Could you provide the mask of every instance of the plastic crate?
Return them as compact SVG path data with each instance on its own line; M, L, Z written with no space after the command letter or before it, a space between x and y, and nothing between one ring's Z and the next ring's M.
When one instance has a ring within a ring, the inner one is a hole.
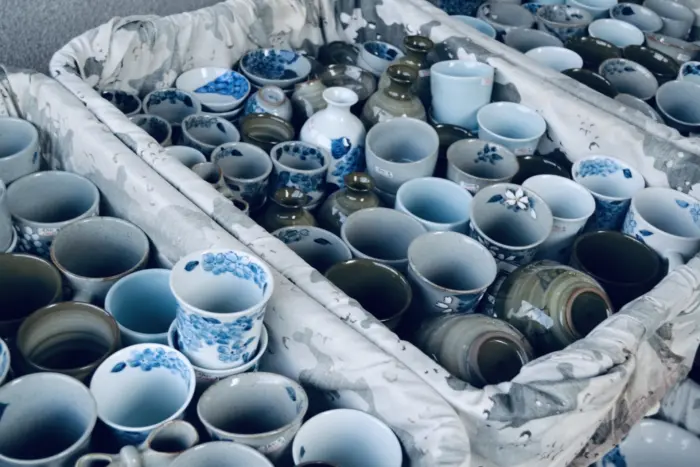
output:
M411 369L455 408L471 440L433 453L432 461L413 465L540 466L587 465L610 448L688 371L688 362L699 342L700 258L673 273L648 295L635 301L576 344L527 365L513 381L478 390L457 379L409 343L398 338L263 229L239 215L217 192L163 153L161 148L97 93L94 88L115 87L144 94L156 88L171 86L180 71L201 65L232 66L247 49L269 46L304 48L313 54L324 41L342 40L360 42L376 38L399 44L406 33L425 33L439 44L439 55L486 60L498 69L495 99L519 101L539 111L550 126L539 152L574 159L591 152L612 153L638 167L652 185L667 185L669 178L687 192L700 177L696 145L688 139L671 142L662 130L632 116L625 120L573 94L577 83L553 76L549 70L524 67L507 47L476 35L469 27L449 19L442 11L422 0L349 1L345 0L231 0L206 9L165 18L135 17L114 20L71 41L52 58L51 73L86 104L88 108L144 160L232 234L343 321Z

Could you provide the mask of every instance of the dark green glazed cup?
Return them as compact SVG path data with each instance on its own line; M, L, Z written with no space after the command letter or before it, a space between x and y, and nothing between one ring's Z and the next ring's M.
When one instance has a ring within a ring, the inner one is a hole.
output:
M598 92L613 99L617 94L617 92L610 82L600 75L589 70L578 68L565 70L562 73Z
M534 176L543 174L560 176L566 178L571 179L571 175L570 168L567 168L563 163L544 157L536 155L518 156L519 169L518 173L514 176L510 183L517 184L521 184L526 180ZM566 166L570 166L569 162Z
M633 45L623 48L623 54L624 58L631 60L641 65L649 70L657 79L659 85L672 80L675 80L680 70L680 65L674 59L663 53L643 46Z
M579 54L583 60L585 68L593 71L597 71L601 63L606 60L612 58L622 58L622 53L621 49L607 41L589 36L583 37L574 37L568 40L565 44L566 48Z

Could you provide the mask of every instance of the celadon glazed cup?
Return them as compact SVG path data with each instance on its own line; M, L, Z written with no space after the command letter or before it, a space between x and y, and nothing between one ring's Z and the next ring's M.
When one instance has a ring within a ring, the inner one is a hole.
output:
M502 145L477 139L462 139L450 145L447 151L447 159L448 165L447 178L473 194L485 187L497 183L509 182L518 173L520 166L517 157L509 150Z
M518 156L532 155L536 150L540 140L547 128L545 120L535 111L520 104L509 102L498 102L485 105L477 112L478 132L479 139L500 144Z
M273 164L269 155L258 147L248 143L239 142L225 144L218 147L212 152L211 160L221 168L226 186L231 190L234 199L242 200L248 203L252 212L262 207L266 200L268 185L268 181L273 169Z
M413 241L408 250L408 276L421 300L421 311L426 314L435 313L472 313L488 288L496 279L498 268L495 260L488 249L477 241L462 234L454 232L431 232L420 236Z
M309 404L307 394L298 383L284 376L271 373L260 372L235 375L216 383L204 392L197 405L197 415L213 440L230 441L250 446L264 454L274 462L280 459L284 453L301 426Z
M37 130L33 124L27 121L11 117L2 117L0 121L0 179L8 186L17 179L28 174L38 171L40 167L40 158L39 135Z
M177 315L177 327L180 349L195 365L212 370L222 370L236 368L249 362L255 354L263 328L263 320L268 302L273 293L274 283L272 272L263 261L246 252L227 249L212 249L193 253L182 258L173 268L170 281L170 287L180 306Z
M182 418L185 410L193 398L196 384L194 370L186 357L178 351L164 345L148 343L127 347L113 354L98 367L90 383L90 390L97 404L98 417L110 430L114 440L121 446L142 444L153 431L169 421Z
M19 378L0 388L0 405L3 409L0 427L0 464L9 467L24 467L73 466L78 458L87 452L90 446L91 435L97 420L96 403L87 387L76 379L56 373L39 373Z
M18 236L20 250L48 258L51 245L57 233L64 227L79 220L99 215L100 193L95 185L87 179L74 173L61 171L44 171L25 176L17 180L7 190L7 202Z
M437 122L450 124L469 129L476 129L477 125L476 116L478 110L491 101L491 97L495 70L491 66L481 62L461 60L448 60L434 63L430 69L430 82L432 98L432 113Z
M488 249L497 261L499 269L509 272L532 261L539 248L550 235L553 225L552 212L543 199L532 191L515 184L502 183L489 186L477 193L472 201L470 231L470 235Z
M403 184L399 189L396 196L395 209L405 213L419 221L429 231L452 231L466 233L472 198L470 193L451 181L440 178L430 177L424 177L411 180Z
M622 232L637 239L652 248L668 262L668 270L670 271L683 264L695 255L700 249L700 204L696 198L673 189L656 187L650 187L639 191L633 196L630 208L623 224Z

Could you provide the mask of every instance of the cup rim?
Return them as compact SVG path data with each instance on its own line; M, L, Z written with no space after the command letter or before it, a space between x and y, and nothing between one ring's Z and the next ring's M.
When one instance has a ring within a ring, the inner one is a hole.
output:
M349 248L345 243L339 236L332 232L328 230L321 228L317 226L303 225L298 225L294 226L288 226L282 227L269 234L279 239L278 234L285 232L289 230L303 230L305 229L314 232L320 233L325 236L333 238L335 241L334 245L342 248L344 252L352 259L352 254Z
M274 167L271 157L262 149L250 143L240 141L238 142L229 142L218 146L213 150L210 158L212 162L216 164L221 170L225 179L243 183L250 184L262 181L269 177ZM227 175L223 168L219 164L220 158L216 156L225 149L230 148L231 147L242 147L246 149L258 154L260 159L265 161L266 168L264 173L258 177L250 178L243 178Z
M287 171L301 173L308 175L314 175L328 170L330 163L330 156L326 150L318 145L296 140L286 141L275 144L270 150L269 156L273 164ZM285 145L302 145L317 150L322 155L323 161L322 167L313 169L297 169L289 166L279 161L279 158L274 155L277 149Z
M128 117L131 122L132 123L137 126L145 133L149 136L151 136L155 141L155 137L152 136L141 127L137 121L141 120L146 121L149 119L158 121L165 124L167 129L167 136L161 141L156 141L161 145L169 140L172 140L172 126L171 122L160 116L155 114L144 113L142 114L139 113Z
M147 94L142 100L142 107L145 114L149 114L154 115L149 111L150 103L149 102L153 95L157 95L158 93L162 93L168 91L172 91L180 94L190 98L193 104L193 108L195 111L194 115L201 113L201 104L197 97L194 94L175 87L169 87L171 88L156 89Z
M646 187L646 180L639 171L624 161L615 157L602 154L591 154L577 160L572 166L571 170L572 180L585 188L596 198L608 201L622 201L630 199L639 191ZM642 181L642 186L636 189L635 193L630 196L619 196L619 197L603 195L590 189L580 181L582 179L575 174L583 161L595 160L601 158L607 158L613 160L625 169L631 170L634 179L638 179Z
M125 113L125 116L130 117L137 115L141 112L142 108L142 101L138 94L138 93L126 90L115 88L107 88L99 90L100 97L104 98L103 94L108 93L114 93L115 95L121 93L129 96L135 99L138 105L137 108L128 113ZM111 101L108 101L116 108L117 108L115 104Z
M692 60L685 62L680 65L678 74L677 79L677 80L682 81L684 81L686 76L683 72L684 68L685 68L690 65L694 65L695 66L700 67L700 61L696 60Z
M431 185L436 188L440 186L459 194L464 200L468 199L470 204L473 199L472 194L454 182L444 178L429 176L416 178L407 181L400 186L395 195L396 199L395 204L400 203L406 211L402 211L420 222L438 226L450 226L469 221L469 210L466 210L461 219L450 222L438 222L429 220L419 216L410 210L404 203L402 198L406 195L406 192L413 186L422 185Z
M44 258L26 253L14 252L9 252L5 254L7 258L18 257L27 260L35 261L42 264L43 267L50 271L56 280L58 286L52 298L46 306L54 304L60 300L63 294L63 278L60 272L53 263ZM4 320L0 319L0 323L21 323L33 313L11 320Z
M520 185L536 193L537 193L536 189L532 186L528 186L528 181L533 179L542 180L554 180L558 183L562 183L577 191L579 193L586 198L585 203L590 214L578 217L565 217L555 216L552 211L552 215L553 219L569 223L581 222L591 217L595 212L595 199L591 193L587 188L568 178L553 174L539 174L528 178Z
M410 117L398 117L375 124L367 133L365 141L365 148L366 154L370 153L384 164L397 167L404 167L422 164L434 157L436 157L439 150L439 136L436 129L431 125L424 121ZM430 137L434 140L435 151L417 160L408 162L399 162L387 160L385 157L380 157L369 145L370 136L373 136L380 131L382 127L388 128L392 125L400 124L406 120L409 124L418 126L424 129L430 133Z
M21 125L28 129L31 134L31 140L26 144L20 150L13 154L6 156L0 158L0 162L8 160L12 160L23 156L23 152L27 149L33 146L37 147L36 151L40 151L39 144L39 133L36 127L32 123L27 120L22 119L14 117L3 117L2 121L11 123Z
M182 132L202 146L212 150L218 147L218 145L209 144L197 138L187 129L186 124L189 120L193 120L196 118L203 118L216 121L216 125L221 124L228 129L233 129L234 133L237 137L237 141L231 141L234 142L239 142L241 139L240 131L236 128L234 124L224 118L209 114L195 113L184 117L180 125L181 125Z
M506 182L514 177L519 172L519 161L517 156L511 151L501 144L476 138L468 138L456 141L449 146L446 153L446 158L450 166L460 174L480 181L497 183ZM461 146L474 144L475 142L492 145L497 147L498 150L512 156L515 160L517 167L513 174L498 178L488 178L476 176L464 171L456 164L455 160L458 156L455 152L459 149L457 145Z
M35 459L29 460L13 458L0 453L0 460L10 461L15 465L25 465L30 466L40 460L43 463L50 463L59 459L87 442L91 436L97 422L98 414L96 401L88 387L76 379L63 374L51 372L42 372L22 376L4 385L0 390L1 394L3 389L24 383L28 380L41 379L60 379L65 383L73 385L79 390L84 392L86 401L89 399L90 419L84 432L74 443L60 452L43 459ZM85 408L85 405L80 406Z
M651 192L658 193L660 197L664 194L670 194L676 197L682 197L683 200L691 204L696 204L700 203L697 199L685 193L665 187L647 187L641 190L640 190L632 197L631 206L636 210L636 214L640 216L644 221L665 235L678 240L689 241L700 240L700 228L695 236L684 236L670 233L648 221L640 212L638 205L641 201L640 198Z
M479 126L496 135L503 140L516 143L521 142L528 142L539 137L541 138L547 129L547 124L544 118L534 110L524 105L512 102L492 102L479 109L476 116L477 122ZM483 124L483 117L484 109L502 108L509 107L513 109L518 109L528 114L536 120L538 128L537 135L525 138L519 138L505 137L494 131L488 126Z
M660 86L658 88L655 95L658 110L666 117L673 121L687 126L696 127L700 127L700 119L695 122L689 122L670 115L658 98L661 91L669 89L673 87L692 89L700 93L700 84L687 80L673 80L667 82Z
M474 60L465 60L453 59L451 60L446 60L434 63L430 68L430 73L438 75L442 78L460 81L467 80L482 80L490 77L484 75L464 76L460 76L446 73L443 69L451 70L454 67L459 67L463 69L478 70L482 70L488 72L492 80L495 70L490 64Z
M553 4L549 5L543 5L537 12L535 16L539 20L553 27L562 28L582 28L593 22L593 16L583 8L565 4ZM565 10L577 10L578 14L582 14L583 18L581 21L573 23L563 22L551 20L544 17L544 12L548 10L554 10L554 7L561 7Z
M203 392L198 401L196 408L197 416L207 429L215 432L219 432L239 438L244 439L254 439L263 436L270 436L277 435L286 431L302 421L305 416L309 406L309 399L307 393L298 382L281 374L268 372L253 372L251 373L245 373L235 374L227 377L214 383ZM213 399L212 393L220 387L231 386L234 379L249 379L254 381L262 378L276 379L286 386L290 386L295 390L297 394L303 394L299 411L292 421L278 428L266 432L249 434L247 433L235 433L217 427L212 424L202 415L203 407L209 398Z
M44 227L49 226L63 225L65 226L78 220L84 219L89 213L98 212L101 197L99 190L92 181L82 176L72 172L52 170L31 173L23 176L13 182L6 190L6 196L9 210L10 206L10 199L13 193L22 188L22 185L28 184L34 182L38 179L52 178L56 179L67 178L75 180L85 185L93 196L93 201L89 208L81 214L73 218L57 222L44 222L32 220L17 214L11 210L10 212L11 216L23 222L32 224Z

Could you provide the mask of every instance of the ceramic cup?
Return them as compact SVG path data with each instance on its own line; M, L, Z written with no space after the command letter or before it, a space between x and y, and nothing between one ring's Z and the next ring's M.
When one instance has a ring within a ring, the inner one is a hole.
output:
M547 204L551 209L554 221L552 231L540 248L537 255L537 259L549 259L565 264L570 256L570 249L577 235L582 231L589 219L595 213L595 200L588 190L572 180L555 175L537 175L526 180L522 186L538 194Z
M100 96L111 103L120 111L129 117L139 114L142 108L142 102L136 93L121 90L111 89L108 89L101 91Z
M379 123L372 127L367 134L366 143L366 157L367 169L370 175L374 180L377 188L383 191L395 194L403 183L414 178L431 176L436 167L439 145L439 138L435 129L427 123L411 118L396 118L391 120Z
M426 313L473 313L486 290L495 280L498 270L496 262L488 249L478 242L464 235L453 232L432 232L420 236L413 241L408 250L408 276L422 302L421 312Z
M0 339L0 386L5 383L9 374L12 361L11 360L11 356L9 348L5 341L2 339Z
M619 230L627 213L632 196L645 187L645 181L641 174L628 164L609 156L599 155L591 155L578 160L572 167L573 180L590 191L596 202L596 210L589 227L594 229L609 230Z
M355 257L373 260L393 267L400 271L405 271L408 264L407 254L409 246L415 238L426 232L426 228L417 220L407 214L391 209L378 207L360 210L350 215L341 228L341 238L350 248Z
M509 102L499 102L488 104L480 109L477 115L479 139L500 144L518 156L529 155L533 154L537 148L540 139L544 134L547 128L545 120L535 111L520 104Z
M469 16L463 15L450 15L450 17L455 19L459 21L472 27L481 33L495 40L497 34L496 30L487 22L477 18Z
M583 59L577 53L559 46L546 46L535 48L524 54L540 64L548 68L561 72L565 70L580 68L583 66Z
M477 11L476 17L486 22L494 28L499 35L507 34L510 30L516 28L531 28L535 22L535 18L530 11L520 5L515 4L496 2L498 3L488 2L480 5Z
M448 60L433 64L430 69L430 83L432 95L432 114L439 122L455 125L469 129L475 129L477 125L476 114L479 109L490 102L492 93L494 74L494 68L484 63L462 60Z
M269 155L258 147L248 143L238 142L240 143L227 143L218 147L212 152L211 160L221 168L226 186L231 190L234 199L242 200L248 203L251 210L255 211L263 206L266 201L269 177L273 169L273 164Z
M243 115L256 114L271 114L290 122L292 118L292 105L290 101L283 90L277 86L268 85L259 89L247 99L245 106Z
M339 237L328 231L317 227L307 226L293 226L291 227L284 227L273 232L272 235L278 238L312 267L323 274L335 264L352 259L352 253L345 243Z
M223 144L231 142L238 142L241 138L240 134L234 125L230 122L222 118L209 115L189 115L182 120L182 131L183 141L185 145L195 148L207 157L209 157L214 149Z
M411 180L403 184L399 189L396 196L395 209L405 213L419 221L429 231L454 231L466 234L472 196L468 191L451 181L433 177L424 177Z
M147 114L135 115L130 118L131 122L133 123L143 130L159 144L165 147L171 145L173 141L172 128L169 122L165 119L157 115Z
M615 100L623 104L628 107L641 112L645 116L659 123L663 123L664 122L660 115L646 102L636 97L625 93L621 93L615 96Z
M88 381L97 367L110 355L121 347L119 328L113 317L100 308L86 303L72 302L62 302L45 307L33 313L20 326L17 337L17 346L19 355L17 368L21 373L54 372L73 377L83 382Z
M178 160L186 167L191 169L194 166L201 163L207 162L206 156L199 151L193 148L186 146L176 146L168 146L165 151L168 155Z
M607 16L609 9L617 4L617 0L566 0L566 4L589 12L594 20L600 18Z
M388 43L380 41L370 41L362 44L357 61L357 65L366 70L372 73L376 76L380 76L394 60L403 56L403 52L396 47Z
M583 59L585 68L589 70L597 73L600 65L605 60L611 58L619 58L623 55L621 49L614 45L604 40L588 36L582 37L574 37L565 42L565 47L578 53Z
M171 348L163 345L149 343L130 346L118 351L105 360L96 370L90 384L90 390L97 404L98 417L110 429L115 440L121 445L137 445L143 442L152 431L169 421L181 418L193 397L196 383L193 368L185 356Z
M585 35L586 27L593 21L593 17L587 10L571 5L545 5L537 11L536 17L538 29L549 32L553 34L563 41L567 40L574 37L580 37Z
M156 115L166 120L172 124L181 124L185 117L202 112L201 104L197 98L192 94L188 92L176 89L164 89L151 92L143 99L143 108L145 113Z
M236 375L216 383L204 392L197 405L197 415L212 439L235 442L253 447L274 461L280 459L296 434L308 409L308 398L305 391L297 382L278 374L260 372Z
M589 36L604 40L618 47L623 48L630 45L642 45L644 42L644 33L637 27L630 23L615 19L604 18L606 19L599 19L591 23L588 27Z
M476 139L463 139L452 144L447 151L447 159L448 163L447 178L473 194L485 187L497 183L508 182L519 172L519 162L516 156L502 145Z
M380 420L362 411L349 409L337 409L324 412L313 417L302 426L293 442L292 452L294 461L297 465L302 462L315 461L322 461L345 467L365 467L370 466L401 467L403 457L400 443L391 429ZM356 449L360 445L363 449Z
M10 254L0 254L0 309L2 313L0 317L0 338L14 338L19 327L26 317L43 307L61 300L63 296L63 285L60 273L51 263L38 257L26 254L14 253Z
M200 395L209 387L216 382L234 375L249 372L257 371L260 360L267 350L269 337L267 329L264 324L258 346L250 360L243 365L232 369L218 370L212 370L200 367L193 364L192 366L195 372L196 382L196 395ZM175 320L171 325L168 334L168 346L176 350L180 351L180 339L177 330L177 323Z
M61 272L74 293L73 300L94 303L101 306L110 287L123 277L145 267L149 257L150 250L148 237L135 225L120 219L108 217L90 217L73 223L61 229L55 238L51 247L51 261Z
M681 3L668 0L645 0L643 5L658 14L661 18L663 22L663 27L659 32L664 35L680 39L686 39L688 36L692 27L695 22L695 13L689 8Z
M562 73L567 76L600 93L606 96L613 98L617 95L617 92L609 81L598 74L586 69L574 68L575 69L564 70Z
M194 165L191 169L196 175L216 189L218 190L223 182L223 173L221 169L218 165L211 162L205 162Z
M514 49L524 53L536 48L548 46L555 47L563 47L562 41L552 34L545 31L522 28L515 28L510 30L503 40L505 44Z
M100 200L100 193L94 184L87 179L74 173L59 171L44 171L25 176L17 180L7 190L7 204L17 231L20 250L48 258L51 245L58 232L63 228L76 221L98 215Z
M0 253L8 250L16 238L16 234L13 228L13 224L8 206L7 197L7 190L4 183L0 178Z
M186 71L179 75L175 82L176 88L194 93L202 105L215 112L225 112L233 110L241 105L250 92L251 86L248 80L241 74L228 68L212 67L198 67Z
M252 467L273 467L273 464L262 454L256 450L242 444L220 441L198 445L186 451L177 458L170 466L173 467L237 467L241 466Z
M73 378L55 373L40 373L22 377L0 388L0 403L3 408L2 421L0 425L0 464L10 467L21 467L73 466L76 460L88 451L92 432L97 420L96 404L88 389L80 382Z
M648 69L637 63L627 59L621 58L604 60L601 64L598 71L601 76L609 81L618 93L623 93L630 94L645 101L651 99L657 91L658 87L658 82L656 78Z
M178 304L169 287L170 271L166 269L148 269L133 273L120 279L109 291L105 299L105 310L112 315L118 324L124 345L126 346L143 343L152 343L167 344L167 336L168 330L176 318Z
M683 133L696 133L700 131L700 108L697 103L700 103L700 84L685 80L683 81L670 81L662 85L658 90L656 94L656 102L657 108L667 124L672 127Z
M476 194L472 202L471 209L470 235L487 248L497 261L499 269L508 271L531 262L539 248L550 235L553 225L552 212L543 199L532 191L515 184L499 183L485 188Z
M687 61L700 59L700 44L693 43L658 33L646 33L646 46L659 51L671 57L679 63L683 63Z
M271 269L259 259L245 252L226 249L213 249L193 253L182 258L173 268L170 283L171 289L180 306L177 316L177 328L180 338L180 348L195 365L214 370L231 369L247 363L253 355L260 339L266 307L275 287Z
M252 114L242 118L240 122L240 126L242 134L242 141L256 145L268 153L276 144L294 139L295 131L293 126L288 122L275 116L267 114Z
M575 240L570 261L570 265L594 278L606 291L615 309L619 311L624 305L651 290L659 281L662 277L664 272L663 262L657 253L648 246L632 237L615 231L596 231L583 234Z
M631 3L619 3L610 9L610 18L620 20L631 24L637 27L643 32L655 33L660 31L663 26L663 20L652 10L639 4Z
M351 298L358 301L363 308L391 330L395 330L412 302L412 290L406 278L394 268L368 259L353 259L335 265L326 272L326 278Z
M695 255L700 248L700 205L696 198L668 188L651 187L638 191L632 198L631 205L624 222L622 232L636 238L649 246L667 260L669 272L683 264Z
M310 197L309 208L315 207L323 198L327 174L331 159L326 150L313 144L299 141L289 141L275 145L269 153L274 167L274 180L270 187L272 192L285 187L296 188Z
M38 171L40 167L40 158L39 135L37 129L30 122L16 118L4 117L0 119L0 179L8 186L15 180L25 175Z
M678 75L677 79L680 81L689 81L700 85L700 61L690 61L681 65Z

